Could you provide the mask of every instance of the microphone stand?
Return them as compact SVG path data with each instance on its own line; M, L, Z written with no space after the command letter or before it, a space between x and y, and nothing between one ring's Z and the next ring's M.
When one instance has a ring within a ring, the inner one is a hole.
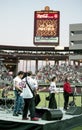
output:
M60 85L58 85L58 109L60 109Z

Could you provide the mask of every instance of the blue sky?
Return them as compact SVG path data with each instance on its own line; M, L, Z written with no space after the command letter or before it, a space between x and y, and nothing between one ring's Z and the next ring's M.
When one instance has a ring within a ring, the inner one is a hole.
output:
M82 0L0 0L0 45L9 45L26 46L34 46L33 42L33 38L34 20L34 11L41 10L43 10L45 6L49 6L51 8L49 9L60 11L60 46L69 46L69 24L82 23Z

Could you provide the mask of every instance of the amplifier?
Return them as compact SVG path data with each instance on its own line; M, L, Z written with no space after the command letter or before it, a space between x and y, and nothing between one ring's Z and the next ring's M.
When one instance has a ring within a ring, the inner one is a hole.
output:
M78 106L74 106L76 107L70 107L66 112L66 114L73 115L77 115L82 114L82 107Z

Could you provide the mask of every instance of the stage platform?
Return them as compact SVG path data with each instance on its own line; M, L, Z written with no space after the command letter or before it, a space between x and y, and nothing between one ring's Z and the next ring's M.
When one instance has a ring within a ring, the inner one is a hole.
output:
M19 117L13 116L13 114L12 110L9 110L0 108L0 130L71 130L71 129L76 127L78 126L82 126L82 114L78 115L70 115L65 113L67 112L62 109L64 108L59 108L59 110L61 110L63 114L63 116L61 120L55 120L47 121L49 120L44 120L40 118L39 121L31 121L30 119L28 120L22 120L22 115L17 116Z

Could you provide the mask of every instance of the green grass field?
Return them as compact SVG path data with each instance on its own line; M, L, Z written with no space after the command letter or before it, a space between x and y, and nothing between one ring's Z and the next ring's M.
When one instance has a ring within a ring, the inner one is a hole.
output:
M70 130L82 130L82 126L77 127Z
M39 103L38 107L47 107L49 102L45 100L46 96L50 95L49 94L48 92L39 92L41 98L41 102ZM64 102L63 95L61 92L60 94L56 94L56 99L58 108L59 107L63 107ZM75 98L75 102L77 106L81 106L81 98L82 97L78 96L76 97ZM13 98L14 96L14 95L13 91L10 91L9 94L8 98ZM70 96L69 101L72 101L74 99L71 97ZM0 99L1 97L1 92L2 90L0 88Z

